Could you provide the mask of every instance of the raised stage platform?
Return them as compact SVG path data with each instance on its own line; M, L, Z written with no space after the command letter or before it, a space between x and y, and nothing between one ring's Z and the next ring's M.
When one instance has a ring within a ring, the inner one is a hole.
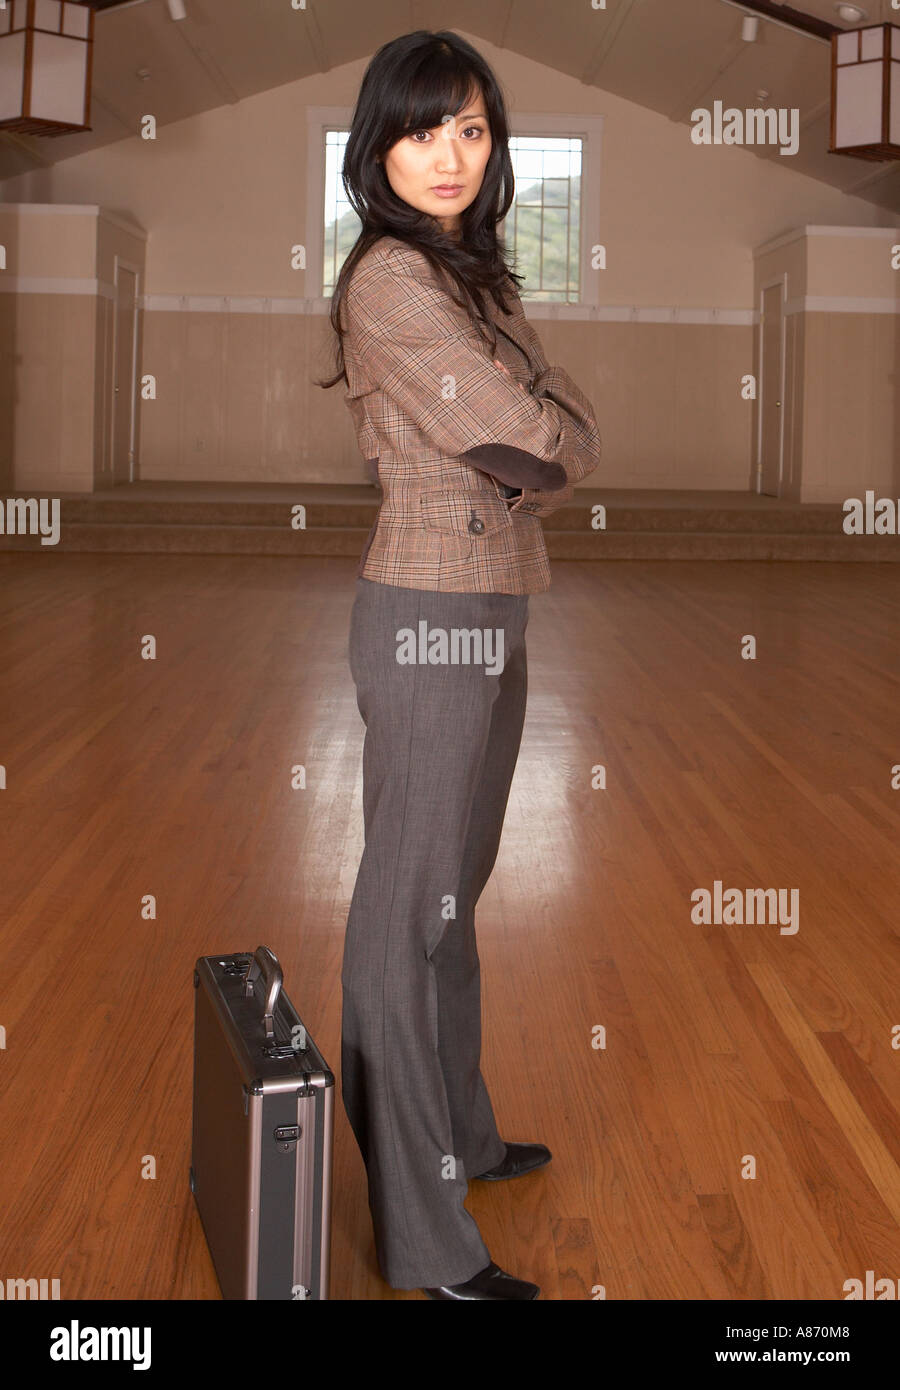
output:
M138 482L91 494L52 494L60 498L60 537L57 545L42 545L39 536L0 534L0 550L55 552L220 554L360 557L382 493L371 485ZM900 538L896 535L846 535L841 504L803 504L742 492L591 489L577 489L576 501L543 520L550 559L893 561L900 559ZM593 530L591 508L600 502L607 509L605 530ZM292 508L305 507L305 529L294 529ZM7 497L48 495L7 493Z

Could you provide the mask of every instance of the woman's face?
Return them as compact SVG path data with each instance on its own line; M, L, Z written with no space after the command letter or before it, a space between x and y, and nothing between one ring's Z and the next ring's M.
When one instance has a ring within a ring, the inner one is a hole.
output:
M419 210L435 217L449 234L460 231L460 213L473 202L480 189L491 148L490 128L480 92L475 92L458 115L449 117L442 125L430 130L415 131L399 140L386 154L384 164L389 183L398 197ZM440 186L452 186L456 191L442 195Z

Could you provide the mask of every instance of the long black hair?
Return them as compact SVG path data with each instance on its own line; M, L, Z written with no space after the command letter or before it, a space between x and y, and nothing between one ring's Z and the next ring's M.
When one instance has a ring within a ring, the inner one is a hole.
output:
M337 375L314 383L327 389L346 379L340 311L344 292L358 260L380 236L390 235L417 247L448 285L455 302L468 311L494 355L497 336L479 296L488 291L500 309L510 312L502 296L503 288L524 278L510 269L497 236L497 223L505 217L514 197L514 175L508 147L509 134L504 95L489 65L469 43L450 31L417 30L386 43L375 53L364 74L345 151L341 177L348 199L363 227L343 265L332 297L330 319L338 340L335 353ZM461 236L459 242L446 232L436 218L409 205L392 190L382 159L399 139L418 131L437 128L448 114L458 114L473 93L480 88L493 144L477 197L461 214ZM459 290L460 298L452 294L451 284Z

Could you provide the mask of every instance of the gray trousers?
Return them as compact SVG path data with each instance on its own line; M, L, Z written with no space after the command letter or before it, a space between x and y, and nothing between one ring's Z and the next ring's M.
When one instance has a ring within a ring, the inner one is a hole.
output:
M529 596L418 590L357 579L349 643L350 666L366 731L363 755L365 845L350 907L344 944L341 1076L343 1103L365 1163L378 1262L387 1284L405 1289L467 1282L492 1259L474 1220L463 1206L469 1178L496 1166L506 1155L480 1068L481 1032L480 968L473 923L476 904L494 865L523 726L527 686L525 634ZM399 664L398 630L420 633L420 623L432 629L503 630L502 673L488 674L485 664Z

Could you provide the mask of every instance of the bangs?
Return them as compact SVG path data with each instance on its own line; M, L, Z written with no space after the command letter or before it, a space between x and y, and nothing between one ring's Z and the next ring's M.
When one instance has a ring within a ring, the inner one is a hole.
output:
M477 102L480 83L478 77L455 53L437 53L431 55L413 75L405 95L406 99L405 110L397 110L397 120L400 126L394 139L398 139L421 129L429 130L441 126L443 117L459 114L476 103L469 98L473 95Z

